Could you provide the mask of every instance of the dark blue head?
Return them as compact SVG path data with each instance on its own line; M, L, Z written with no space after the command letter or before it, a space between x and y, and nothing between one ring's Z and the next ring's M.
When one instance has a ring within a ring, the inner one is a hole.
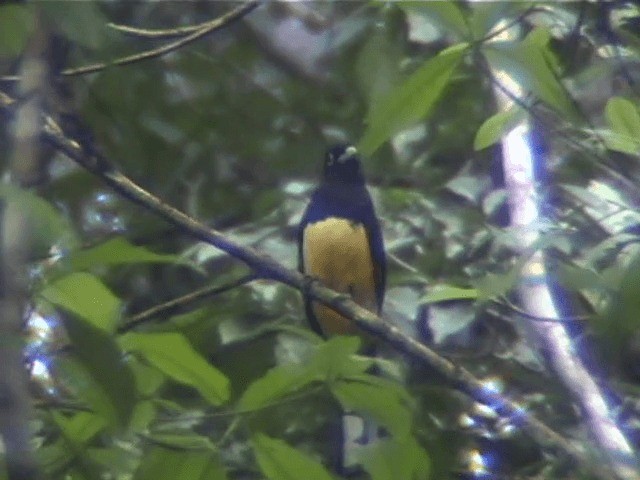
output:
M323 180L326 182L336 182L359 185L363 185L365 181L359 157L355 147L347 144L341 144L332 147L326 152L323 171Z

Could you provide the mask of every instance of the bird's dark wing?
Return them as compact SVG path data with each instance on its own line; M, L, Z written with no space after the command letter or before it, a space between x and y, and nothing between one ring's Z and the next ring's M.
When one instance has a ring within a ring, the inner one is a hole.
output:
M372 219L365 223L365 227L367 231L373 264L374 276L374 280L376 291L376 295L378 310L380 314L383 305L386 286L386 258L380 224L372 209Z
M304 232L307 225L313 221L317 221L318 215L319 217L317 195L317 190L315 191L303 215L299 226L297 235L298 251L298 270L305 275L304 264ZM313 330L318 334L322 336L323 334L320 324L313 311L311 299L303 292L305 307L305 313Z

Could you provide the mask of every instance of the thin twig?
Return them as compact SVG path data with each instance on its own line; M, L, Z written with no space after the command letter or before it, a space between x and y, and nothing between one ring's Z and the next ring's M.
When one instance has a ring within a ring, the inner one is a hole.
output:
M145 29L124 25L112 23L107 23L107 27L111 28L125 34L137 37L151 39L169 39L178 37L182 37L191 33L208 27L212 20L207 21L199 24L165 29Z
M526 319L538 322L557 323L567 324L574 323L584 324L593 316L587 315L578 315L564 316L561 318L545 317L529 313L516 305L505 296L501 296L499 301L498 299L491 300L498 305L505 306L515 313Z
M161 304L157 305L132 316L122 325L117 329L118 333L124 333L160 315L169 315L178 309L201 299L221 294L253 281L258 278L255 274L251 273L229 283L221 286L210 286L194 291Z

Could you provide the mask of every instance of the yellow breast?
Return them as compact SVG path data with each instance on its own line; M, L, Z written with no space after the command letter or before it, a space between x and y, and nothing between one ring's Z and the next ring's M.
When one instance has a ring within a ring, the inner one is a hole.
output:
M307 225L304 231L303 244L303 267L306 274L319 279L329 287L337 291L350 294L356 303L373 312L377 312L376 294L373 265L367 232L362 224L354 223L346 219L331 217L322 221ZM325 334L354 334L359 332L348 319L319 304L313 304L313 311Z

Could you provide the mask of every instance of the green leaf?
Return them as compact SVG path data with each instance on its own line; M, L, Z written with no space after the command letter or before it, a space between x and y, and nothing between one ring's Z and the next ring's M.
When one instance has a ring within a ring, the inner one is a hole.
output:
M321 377L315 370L307 368L302 365L282 365L270 369L266 374L249 385L242 395L238 402L238 408L241 410L251 410L260 408L278 400L301 389L306 386L315 381L320 381Z
M518 121L524 117L522 109L518 108L510 108L510 109L496 113L484 121L477 131L474 141L474 149L479 150L483 149L499 141L503 135L516 125Z
M136 359L132 359L130 363L130 367L135 379L138 392L145 397L153 397L157 391L166 381L166 376L156 368Z
M81 317L96 327L106 332L114 333L122 303L97 277L87 273L80 272L67 275L46 286L39 294L50 302Z
M520 265L519 269L512 269L502 274L490 273L474 282L478 292L478 300L483 301L506 294L518 285L520 278L520 271L522 267Z
M146 437L149 441L165 447L177 450L205 450L214 451L214 446L210 439L204 436L189 432L184 433L156 433L147 435Z
M638 155L640 152L640 137L632 137L625 134L619 133L609 130L598 129L600 130L595 130L596 135L603 140L606 147L610 150L632 155Z
M72 345L72 351L78 361L58 362L57 366L66 382L71 384L70 388L76 391L79 398L89 404L93 411L104 419L110 427L127 425L135 405L135 383L132 373L123 359L123 354L111 335L80 318L70 314L63 316L64 326Z
M638 242L637 235L630 233L626 234L617 234L614 236L606 238L598 244L584 252L582 263L586 266L594 270L598 268L598 265L603 265L606 260L614 257L614 255L627 245ZM604 273L606 270L600 270L600 274Z
M359 149L366 155L371 155L379 146L401 130L426 117L442 94L452 74L468 48L466 42L449 48L427 62L409 77L403 84L398 87L388 96L378 102L370 111L367 119L368 127L359 143Z
M370 475L372 480L429 480L430 458L411 436L400 439L394 438L383 440L376 444L374 449L365 451L361 460L365 469Z
M301 477L307 480L333 480L332 476L320 463L309 456L293 448L280 440L271 438L262 434L256 434L252 441L256 458L263 474L270 480L300 480Z
M352 376L363 372L372 365L373 360L360 356L356 355L360 348L361 342L360 337L352 336L336 336L317 346L313 356L306 365L308 369L318 372L322 378L330 380L342 377Z
M420 299L421 304L429 304L452 300L476 300L479 296L477 288L462 288L451 285L443 284L434 285L427 294Z
M477 290L478 296L478 301L482 302L488 299L505 295L519 284L521 280L527 281L523 273L523 269L530 257L526 255L522 255L513 265L509 270L503 273L489 273L483 277L477 279L472 282ZM545 248L552 240L552 235L547 235L542 237L531 246L531 251Z
M209 452L186 451L160 447L156 447L147 450L142 457L140 465L133 476L133 480L224 480L228 478L224 469L215 455Z
M56 411L52 411L52 418L60 429L66 440L78 445L83 444L87 442L104 429L106 425L104 419L100 416L93 413L85 412L79 412L70 417L64 416Z
M108 266L136 263L178 263L189 264L189 262L176 255L164 254L159 254L151 251L143 247L135 246L122 237L116 237L89 249L75 251L69 256L69 260L73 268L81 270L90 268L99 265L110 265Z
M593 270L576 265L561 263L558 269L558 278L562 284L572 291L576 291L584 289L594 289L600 291L606 291L608 286L607 283L601 275Z
M80 460L83 463L81 477L71 477L67 480L90 480L93 478L104 478L104 471L108 471L112 478L130 478L131 468L131 452L123 448L115 448L112 444L104 447L97 447L91 446L87 448ZM88 473L83 465L88 462L96 466L96 470L95 474Z
M230 393L229 381L224 374L208 363L189 343L182 335L175 333L128 333L119 339L120 345L127 351L133 351L139 353L152 365L176 381L193 387L208 401L213 405L221 405L229 399Z
M404 437L409 434L412 422L412 413L409 406L411 399L406 390L395 382L370 375L363 375L332 383L330 387L332 392L346 410L351 410L374 419L378 423L386 428L393 436Z
M552 65L554 61L548 46L550 35L545 29L537 28L528 34L526 38L520 42L505 42L501 44L491 43L484 46L482 51L491 65L496 70L504 70L524 88L530 90L540 99L559 112L572 120L577 121L581 118L570 99L565 89L558 79Z
M15 5L6 5L0 6L0 55L17 55L22 52L31 33L34 27L33 10L27 5Z
M640 249L636 243L635 249L627 248L630 259L623 265L616 265L602 272L603 281L612 289L612 293L603 312L590 323L601 340L604 354L619 361L624 354L625 349L638 330L640 322L637 314L640 308Z
M331 381L335 379L360 374L372 365L373 360L356 355L361 343L359 337L345 336L337 336L316 346L312 356L302 364L283 365L272 368L263 376L252 383L244 392L238 402L239 409L244 410L256 409L272 403L286 396L296 392L314 382Z
M620 97L613 97L607 103L605 109L605 114L607 121L615 133L620 135L629 137L636 141L636 148L635 153L638 153L638 146L637 142L640 141L640 113L637 106L627 99Z
M148 432L157 416L157 411L158 409L155 402L151 400L144 400L137 403L134 409L129 425L131 433L135 433Z
M48 255L52 246L56 246L61 250L74 247L78 242L74 229L70 221L56 208L46 200L38 196L33 192L8 184L1 184L0 189L0 197L8 203L12 203L19 206L30 229L30 239L33 250L32 254L37 257L44 257Z
M38 459L41 465L45 466L47 472L57 471L67 467L72 462L75 453L70 449L68 444L64 438L60 437L53 442L43 445L38 448ZM0 473L0 480L8 480L7 476L3 477ZM2 473L3 468L0 471Z

